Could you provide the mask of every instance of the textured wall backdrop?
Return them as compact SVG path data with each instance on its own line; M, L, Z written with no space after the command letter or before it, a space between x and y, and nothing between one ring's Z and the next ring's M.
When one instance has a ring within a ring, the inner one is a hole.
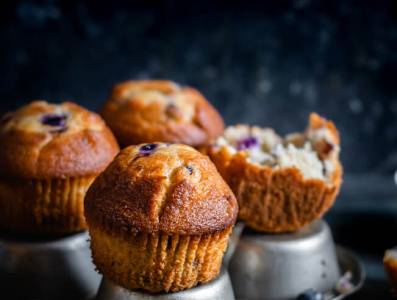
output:
M367 172L390 173L397 168L397 1L327 1L294 0L283 1L144 1L140 4L118 1L15 1L8 4L2 1L0 13L0 63L1 79L0 84L1 114L36 99L45 99L52 102L70 100L96 111L108 94L113 84L128 79L165 78L198 88L221 112L227 124L246 123L273 127L282 134L304 129L310 111L315 111L335 121L341 133L342 145L342 160L346 172Z

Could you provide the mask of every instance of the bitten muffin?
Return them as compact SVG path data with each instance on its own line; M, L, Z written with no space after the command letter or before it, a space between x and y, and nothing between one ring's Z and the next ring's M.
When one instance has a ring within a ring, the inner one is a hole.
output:
M222 136L209 145L205 150L235 194L239 204L239 218L245 221L247 226L259 231L268 232L283 232L296 230L321 217L332 205L341 185L342 168L339 159L339 138L338 133L333 123L322 118L315 114L311 114L308 128L303 134L292 134L283 139L276 134L272 129L264 129L242 125L228 127Z
M130 289L144 289L152 292L167 291L176 291L191 288L199 282L203 283L214 279L219 272L228 237L237 218L238 208L236 198L208 158L187 145L155 143L128 147L124 149L90 187L85 198L85 213L91 238L91 246L93 261L100 273L117 284Z
M110 130L98 114L86 110L78 105L68 102L58 105L53 105L43 101L35 101L30 104L3 116L0 125L0 226L5 228L24 233L43 233L54 234L75 232L87 229L83 212L84 198L87 189L95 178L112 160L119 150L116 140Z
M383 260L384 269L388 279L391 288L393 293L397 296L397 248L392 248L394 249L390 249L386 250Z
M199 91L190 87L182 87L170 81L160 80L145 80L143 81L129 81L118 84L114 87L109 98L100 110L100 114L111 129L122 146L134 145L142 143L161 142L181 143L193 146L200 146L205 144L222 133L224 129L224 123L221 116Z

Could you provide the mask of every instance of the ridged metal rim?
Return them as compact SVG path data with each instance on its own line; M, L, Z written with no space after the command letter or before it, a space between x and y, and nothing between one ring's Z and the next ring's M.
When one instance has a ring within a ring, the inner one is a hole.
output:
M97 296L93 299L98 300L172 300L235 300L234 295L230 279L227 271L225 267L222 267L217 278L204 284L198 285L190 289L172 293L163 293L151 294L142 290L129 290L115 284L104 277L102 280Z
M365 270L359 258L352 252L341 246L336 245L336 252L339 264L342 270L350 270L353 276L351 282L354 286L351 290L345 293L338 295L334 297L330 298L330 300L341 300L354 293L361 289L365 281L366 275Z

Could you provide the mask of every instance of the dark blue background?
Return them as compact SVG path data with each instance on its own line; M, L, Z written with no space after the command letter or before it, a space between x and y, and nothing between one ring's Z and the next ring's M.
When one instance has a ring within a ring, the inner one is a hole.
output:
M383 250L396 244L397 197L392 175L397 166L397 1L327 1L309 0L273 1L140 1L64 1L27 1L1 2L0 17L0 84L1 114L14 109L35 99L44 99L51 102L74 101L92 110L97 110L115 83L130 79L165 78L198 88L220 111L227 124L246 123L273 127L282 134L305 129L309 112L315 111L335 121L340 131L342 146L341 158L345 170L344 183L334 206L325 217L333 231L336 242L351 249L361 257L367 271L368 278L363 290L350 299L392 299L382 265Z
M392 1L325 1L296 0L288 1L145 1L139 4L121 1L15 1L8 4L2 3L0 37L1 41L0 60L1 79L0 83L1 113L14 109L34 99L45 99L52 102L72 100L96 111L116 82L130 79L165 78L196 87L218 108L228 124L247 123L273 127L282 134L303 129L306 125L308 114L315 111L335 121L341 133L342 145L342 160L346 172L375 172L390 173L397 168L397 21L397 3Z

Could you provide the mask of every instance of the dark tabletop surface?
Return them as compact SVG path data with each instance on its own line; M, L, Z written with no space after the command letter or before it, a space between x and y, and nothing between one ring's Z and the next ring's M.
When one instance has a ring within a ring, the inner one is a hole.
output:
M383 268L382 261L385 249L394 247L396 243L395 233L397 229L397 188L392 177L388 177L376 175L345 175L344 182L340 194L337 198L335 204L325 216L325 219L328 223L333 233L335 243L351 250L359 257L364 266L366 274L366 280L361 290L357 293L352 295L347 299L396 299L392 295Z
M282 134L305 128L309 113L315 111L333 120L339 129L342 143L341 157L345 174L341 191L334 205L325 216L332 230L336 243L351 250L361 258L368 276L362 290L349 299L393 299L383 270L382 259L385 249L396 246L397 190L392 177L397 165L397 4L394 0L361 1L357 0L337 1L303 0L277 1L158 1L22 1L2 1L0 9L0 100L0 115L36 99L45 99L51 102L74 101L92 110L97 110L116 82L131 79L164 78L198 88L210 100L223 116L227 124L244 123L273 127Z

